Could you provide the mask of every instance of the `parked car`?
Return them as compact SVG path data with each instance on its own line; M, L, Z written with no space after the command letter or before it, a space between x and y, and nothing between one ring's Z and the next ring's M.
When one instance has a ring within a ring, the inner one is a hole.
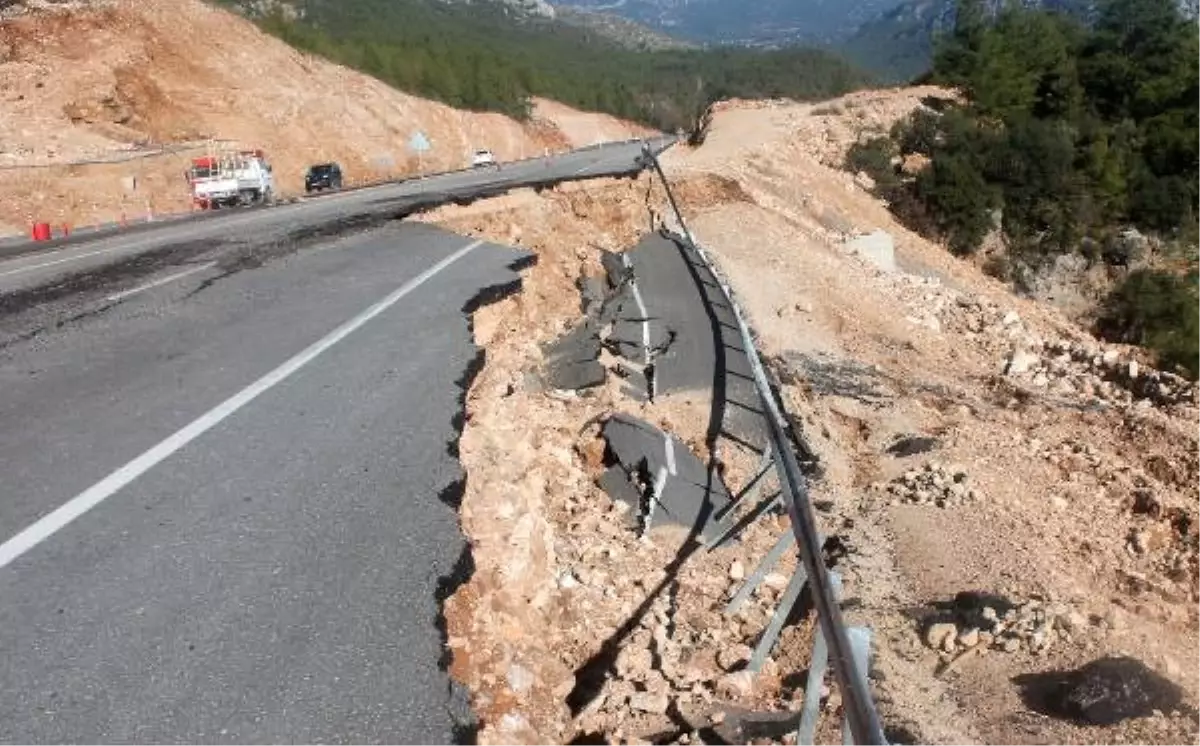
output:
M473 168L483 168L488 167L498 169L499 165L491 151L487 149L481 149L475 151L473 155L471 164Z
M307 193L329 189L336 190L342 188L343 177L340 165L336 163L325 163L310 166L305 176L305 189Z

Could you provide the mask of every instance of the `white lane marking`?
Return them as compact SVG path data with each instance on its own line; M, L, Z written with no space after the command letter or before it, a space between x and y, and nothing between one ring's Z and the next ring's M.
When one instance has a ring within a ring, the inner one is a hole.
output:
M116 302L141 292L161 286L190 275L215 266L218 262L213 261L145 284L125 291L108 296L107 300L110 302Z
M638 308L642 326L642 343L644 363L648 364L650 361L650 332L648 316L648 312L641 295L635 279L631 279L630 284ZM626 268L632 270L632 266L626 253L622 253L622 262Z
M664 493L669 476L675 476L677 472L673 443L670 434L663 433L665 464L658 467L646 509L646 513L642 529L642 538L646 538L650 529L657 504L659 503Z
M631 284L635 300L638 306L642 322L642 344L645 358L647 363L650 361L650 333L648 313L635 280Z
M32 265L28 265L17 269L0 272L0 278L21 274L53 266L94 256L102 255L124 250L134 250L140 246L137 245L124 245L120 246L83 253L55 260Z
M456 251L248 386L190 423L0 545L0 568L4 567L118 491L189 443L297 371L327 350L386 310L441 271L484 242L477 240Z
M575 176L579 175L588 170L597 167L599 164L596 162L592 162L575 171L570 174L570 176Z

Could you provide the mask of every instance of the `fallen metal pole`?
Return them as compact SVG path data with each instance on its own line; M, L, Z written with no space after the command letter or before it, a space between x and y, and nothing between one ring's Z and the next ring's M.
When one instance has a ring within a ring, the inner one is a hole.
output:
M801 558L805 568L819 622L829 649L832 667L842 693L847 724L856 743L865 746L887 744L865 676L857 664L830 575L821 555L822 547L805 481L786 431L784 421L758 355L753 338L730 289L702 248L696 243L687 227L656 154L646 142L642 152L663 183L669 202L686 241L699 255L717 281L734 314L757 389L766 414L765 418L778 476L786 501Z

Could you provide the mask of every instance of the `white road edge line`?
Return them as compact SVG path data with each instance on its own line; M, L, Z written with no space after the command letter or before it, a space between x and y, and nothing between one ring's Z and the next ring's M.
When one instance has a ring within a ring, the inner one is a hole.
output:
M16 269L0 272L0 278L16 275L94 256L102 255L124 250L134 250L140 248L140 244L131 245L125 245L87 252L51 261L20 267Z
M644 363L649 365L650 359L650 331L648 315L648 311L644 303L635 279L631 279L630 284L639 311L642 327L642 344ZM627 269L633 269L626 253L622 253L622 262Z
M0 568L4 567L127 485L189 443L291 375L386 310L441 271L484 242L478 239L454 252L262 377L193 421L0 545Z
M112 302L116 302L141 292L161 286L190 275L215 266L218 262L213 261L192 268L145 284L125 291L108 296L107 301Z

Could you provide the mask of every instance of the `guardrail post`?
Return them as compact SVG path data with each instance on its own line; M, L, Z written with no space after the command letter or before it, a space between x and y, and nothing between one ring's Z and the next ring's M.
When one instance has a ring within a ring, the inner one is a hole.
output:
M729 601L725 609L726 614L736 613L779 560L796 539L791 532L782 533L776 543L763 558L757 567Z
M853 657L856 664L856 672L863 680L863 686L867 685L865 679L869 670L869 657L871 637L871 629L864 627L851 627L847 631L850 640ZM849 720L844 718L843 725L843 743L848 745L854 743Z
M761 670L766 658L773 649L782 631L785 621L794 608L808 579L802 565L797 567L790 580L771 619L762 634L753 652L748 665L750 671L757 673Z

